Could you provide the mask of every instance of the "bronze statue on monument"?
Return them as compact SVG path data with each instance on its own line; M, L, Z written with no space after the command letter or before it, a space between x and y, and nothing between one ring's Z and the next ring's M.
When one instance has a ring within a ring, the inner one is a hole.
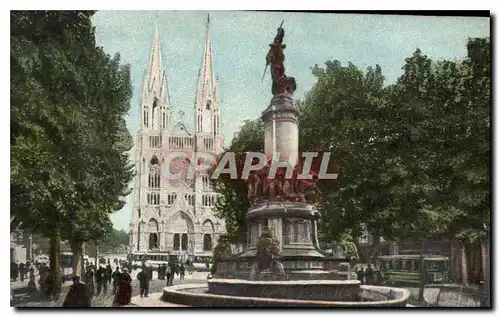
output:
M291 77L287 77L285 73L284 61L285 59L284 50L286 46L283 42L285 31L282 27L284 20L283 20L277 31L275 38L273 43L269 45L270 49L266 57L266 65L263 76L262 81L264 77L268 66L270 65L272 81L273 81L272 87L272 91L273 95L284 93L288 93L293 94L296 89L296 85L295 78Z

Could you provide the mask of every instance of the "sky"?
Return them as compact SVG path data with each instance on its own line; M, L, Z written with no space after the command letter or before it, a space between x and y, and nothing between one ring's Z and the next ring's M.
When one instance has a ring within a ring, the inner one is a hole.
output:
M284 19L285 39L285 64L287 76L295 77L298 85L294 97L299 99L314 86L315 79L309 68L317 64L321 66L328 60L338 60L344 65L350 62L362 69L380 64L388 85L394 83L401 74L405 60L418 48L433 60L466 58L466 44L469 37L490 37L490 18L409 16L397 15L310 13L221 11L98 11L93 18L97 42L110 56L120 52L123 63L130 63L134 95L131 102L131 109L126 119L131 134L135 137L139 128L140 87L149 57L155 24L158 20L162 59L167 78L174 121L182 119L188 127L194 127L194 103L199 70L201 66L207 27L207 16L210 12L211 35L215 74L219 77L221 104L221 131L227 146L245 120L258 118L260 114L268 105L272 96L270 73L261 81L265 65L265 57L279 25ZM130 194L124 208L111 216L115 228L128 231L133 202ZM185 113L184 117L176 116L181 110Z

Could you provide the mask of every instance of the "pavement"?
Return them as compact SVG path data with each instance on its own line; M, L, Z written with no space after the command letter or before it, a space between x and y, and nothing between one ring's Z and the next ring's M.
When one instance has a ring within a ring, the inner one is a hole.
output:
M22 281L19 280L10 282L11 290L11 307L60 307L67 293L72 282L64 282L61 297L58 301L49 301L43 298L39 291L33 291L28 288L28 280ZM150 283L150 297L141 299L139 295L139 284L136 276L140 270L135 270L130 273L133 279L132 286L132 300L131 307L186 307L184 306L171 303L167 303L160 300L163 290L166 285L166 281L156 279L158 273L154 273L155 278ZM477 307L478 303L474 302L464 294L448 291L443 291L439 297L441 306L470 307ZM186 274L185 279L181 281L177 275L174 279L174 285L198 283L206 283L208 272L193 272L193 274ZM92 307L111 307L114 296L111 291L112 287L108 285L108 293L94 297ZM424 296L427 303L435 303L440 292L438 288L425 289ZM411 292L413 298L418 292L418 288L407 288ZM419 307L420 305L413 303L406 306L408 307ZM37 276L36 281L36 286L39 287Z
M19 286L19 283L11 284L11 307L61 307L72 282L64 283L61 296L58 300L52 301L43 298L42 294L38 290L34 291L30 290L27 286L28 282L26 281ZM141 297L138 296L140 292L139 283L136 277L139 270L132 272L133 281L132 282L132 295L136 305L131 305L131 307L142 306L150 306L155 307L155 302L162 308L164 304L159 299L166 284L166 280L153 279L150 283L150 297L143 299L141 304L139 301ZM174 277L173 285L199 283L206 283L206 277L208 273L204 272L195 272L191 275L187 274L184 280L180 280L178 276ZM108 293L95 296L92 301L92 307L111 307L114 296L111 285L108 285ZM37 288L40 285L36 284Z

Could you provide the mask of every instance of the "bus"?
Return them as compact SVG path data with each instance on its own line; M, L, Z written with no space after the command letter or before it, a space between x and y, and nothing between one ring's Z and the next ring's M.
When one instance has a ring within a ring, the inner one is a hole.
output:
M166 253L147 253L144 257L146 266L150 266L154 269L157 269L164 264L168 266L169 255Z
M132 253L127 255L127 260L131 269L134 270L138 269L137 268L142 266L144 258L145 253Z
M380 256L377 261L377 265L379 268L383 278L386 283L399 284L420 284L420 274L421 260L420 255L396 255L394 256ZM450 262L448 257L442 256L429 256L427 255L423 257L425 277L425 284L441 284L448 283L449 281Z
M72 279L73 273L73 253L71 252L66 252L62 251L64 252L60 252L59 258L60 266L60 271L61 279L62 283L63 283Z
M138 253L134 253L128 254L127 259L129 264L133 270L135 270L145 264L152 267L154 269L156 269L163 264L168 265L169 257L168 253L146 252L148 253L142 252Z
M198 272L208 272L211 264L212 262L212 256L195 256L192 265L193 265L193 269Z

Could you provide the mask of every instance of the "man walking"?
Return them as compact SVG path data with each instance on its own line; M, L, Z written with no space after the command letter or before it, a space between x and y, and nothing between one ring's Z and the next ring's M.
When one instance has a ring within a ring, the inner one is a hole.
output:
M92 298L94 295L95 290L94 277L94 272L92 268L93 267L89 265L87 268L85 275L85 282L88 286L89 296Z
M16 281L19 273L19 269L17 263L13 261L12 263L11 261L11 280L12 278L15 282Z
M148 297L149 291L149 284L150 280L149 279L147 267L145 265L141 268L143 269L138 273L137 278L139 280L140 284L140 296L141 298L146 297Z
M184 280L185 274L185 267L183 263L182 262L179 269L180 273L180 280Z
M112 282L112 275L113 271L110 264L108 263L107 267L106 268L105 275L106 279L106 283L107 283L111 284Z
M108 285L109 284L111 280L111 276L113 272L112 271L111 267L109 266L110 267L103 268L103 290L106 295L107 291Z
M171 284L171 277L173 273L172 274L172 269L170 263L169 264L166 268L165 273L166 271L166 286L170 286Z
M356 271L357 277L357 279L361 282L359 283L364 284L364 274L365 276L362 266L359 266L357 272Z
M113 287L113 294L116 294L118 287L120 283L120 278L121 274L119 270L119 267L117 266L115 271L112 273Z
M25 276L25 264L21 262L19 265L19 274L21 282L24 282Z
M368 266L365 271L365 276L366 284L370 284L369 285L373 284L373 280L374 271L371 264L368 264Z
M95 273L95 281L97 285L97 292L96 296L99 296L101 293L104 285L102 285L107 283L104 283L104 270L101 265L99 267Z
M71 285L70 289L63 304L63 307L91 307L91 298L89 295L89 290L87 285L80 282L80 276L73 276L73 285Z
M170 274L170 276L169 283L168 283L170 286L173 285L173 281L175 276L176 270L176 264L173 260L170 264L169 262Z

